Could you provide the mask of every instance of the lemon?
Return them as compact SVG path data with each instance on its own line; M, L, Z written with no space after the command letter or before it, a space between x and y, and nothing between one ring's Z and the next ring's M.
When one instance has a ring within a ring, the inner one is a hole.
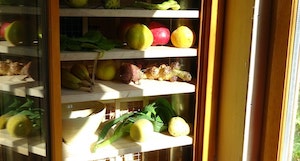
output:
M131 26L130 27L126 33L125 39L127 43L128 46L133 49L140 50L144 50L151 46L151 45L153 41L153 35L151 31L147 26L143 24L138 23Z
M194 33L189 27L185 26L180 26L174 30L171 34L171 41L174 46L180 48L188 48L192 46L195 40L194 39Z
M17 114L13 116L7 121L6 128L9 134L15 137L24 137L28 136L31 132L32 127L32 123L26 115L22 114Z
M146 119L140 119L133 123L133 124L130 128L130 137L134 140L138 142L144 142L148 140L152 135L154 131L153 125L152 122Z
M168 127L168 131L171 135L176 137L179 136L184 136L189 134L190 132L190 128L188 124L182 117L176 116L177 117L172 117L169 122Z
M102 61L99 61L97 67L95 75L97 79L109 81L113 79L115 77L117 69L116 68L115 64L113 60L106 60Z

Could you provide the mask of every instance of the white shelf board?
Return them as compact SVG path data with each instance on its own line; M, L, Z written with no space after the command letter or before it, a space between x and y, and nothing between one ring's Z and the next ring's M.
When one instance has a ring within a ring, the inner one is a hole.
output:
M28 88L26 93L31 96L37 97L44 98L44 90L43 86L34 86L36 87Z
M70 61L81 60L110 59L126 59L147 58L154 58L175 57L193 57L197 56L197 49L193 48L179 48L164 46L152 46L150 47L144 51L137 50L127 49L116 48L111 50L102 52L103 53L93 52L69 51L62 51L60 55L61 61Z
M63 144L63 150L64 160L67 161L90 160L104 159L105 158L114 157L126 154L140 152L145 152L164 149L181 146L192 145L194 139L190 136L186 136L174 137L167 134L157 133L155 132L151 138L151 139L143 143L135 142L128 136L120 139L108 146L98 149L95 153L91 153L89 147L81 147L83 146L72 147L66 144Z
M33 153L42 156L46 156L46 148L45 143L40 137L28 138L19 138L10 136L6 129L1 129L0 132L0 144L6 146L10 147L15 151L19 153L24 155L28 155L30 151L30 153Z
M89 92L82 90L74 90L62 89L61 93L62 103L81 102L85 101L100 100L105 100L125 98L134 97L149 96L164 95L182 93L191 93L195 92L195 85L185 82L171 82L167 81L149 80L143 79L145 80L140 80L140 84L136 84L132 83L128 84L112 81L99 81L97 80L94 86L93 92Z
M18 55L27 56L38 57L38 51L37 47L33 46L15 46L12 44L6 41L0 41L0 53L14 54Z
M26 76L22 75L16 75L14 76L0 76L0 90L3 91L11 92L13 94L17 96L25 97L27 95L43 98L44 96L44 92L43 87L38 84L38 82L37 82L31 78L22 79Z
M85 8L61 8L60 11L60 16L67 17L134 17L139 18L137 17L162 18L199 18L199 11L197 10L155 10L137 9L133 8L117 9L109 9L97 8L93 9Z
M4 5L0 5L0 13L11 14L26 14L39 15L40 13L40 11L38 7L34 7L20 6L16 6Z

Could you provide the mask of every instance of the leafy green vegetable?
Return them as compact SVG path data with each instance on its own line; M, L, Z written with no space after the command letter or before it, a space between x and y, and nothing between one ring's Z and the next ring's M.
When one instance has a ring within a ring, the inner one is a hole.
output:
M81 37L72 38L65 35L61 35L60 37L61 43L60 41L60 46L61 50L80 51L89 51L106 50L110 50L116 47L120 47L121 45L121 43L117 42L114 41L106 38L101 32L97 31L88 31Z
M175 116L175 113L171 105L167 100L163 98L160 98L155 101L145 106L142 111L136 112L131 112L124 114L121 116L106 123L101 131L98 136L98 140L92 148L92 152L94 152L99 148L103 147L112 143L116 141L121 137L129 135L129 130L131 125L135 122L140 119L146 119L152 122L154 129L155 132L161 132L167 130L167 126L168 122L171 117ZM106 136L108 132L115 124L117 126L112 136L108 138L105 140Z

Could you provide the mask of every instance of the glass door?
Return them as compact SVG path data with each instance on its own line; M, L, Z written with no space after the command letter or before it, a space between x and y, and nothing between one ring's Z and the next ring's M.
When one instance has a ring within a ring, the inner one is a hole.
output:
M0 0L0 62L0 161L29 161L50 160L48 146L49 139L48 132L48 109L49 104L47 90L48 92L48 60L46 35L44 33L47 25L46 16L46 2L38 0Z

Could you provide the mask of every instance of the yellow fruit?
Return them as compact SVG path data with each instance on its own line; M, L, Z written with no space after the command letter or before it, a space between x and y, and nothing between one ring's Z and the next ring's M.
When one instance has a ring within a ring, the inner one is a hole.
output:
M151 45L153 41L153 35L149 28L146 25L142 24L138 24L140 23L130 26L130 27L126 33L126 35L125 39L127 43L128 46L133 49L140 50L144 50L151 46Z
M189 134L190 132L190 128L188 124L182 117L176 116L177 117L172 117L169 122L168 127L168 131L171 135L176 137L179 136L185 136Z
M27 41L26 34L27 30L26 32L25 24L23 22L19 21L13 21L5 30L5 40L6 40L11 43L15 45L18 45L26 43L28 43L24 41Z
M6 128L9 134L15 137L27 137L31 132L32 127L32 123L26 115L20 114L13 115L15 116L10 117L6 125Z
M99 61L97 67L95 75L97 79L109 81L113 79L114 79L115 76L117 71L116 66L113 60L106 60L102 61Z
M171 41L174 46L180 48L188 48L192 46L195 40L194 39L194 33L189 27L185 26L180 26L171 33Z
M154 131L153 124L149 120L145 119L140 119L133 123L133 124L130 129L130 137L134 140L138 142L144 142L148 140L152 135Z

